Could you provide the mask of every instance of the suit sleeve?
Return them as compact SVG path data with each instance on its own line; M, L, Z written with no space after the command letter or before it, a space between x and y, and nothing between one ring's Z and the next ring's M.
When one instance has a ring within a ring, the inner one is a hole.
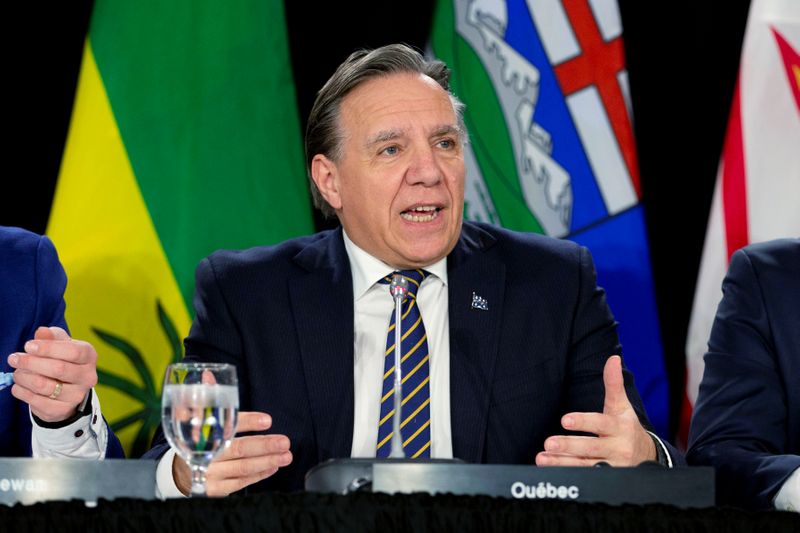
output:
M186 359L192 361L223 363L236 365L240 388L246 388L246 384L241 381L247 377L243 371L243 345L239 329L221 286L222 282L213 262L214 256L201 260L196 273L196 290L194 299L195 317L189 334L185 341Z
M604 290L597 285L596 272L591 255L585 247L581 247L579 265L579 293L573 321L570 354L570 379L565 412L602 412L604 401L603 369L608 358L613 355L623 355L617 332L617 324L607 303ZM654 431L634 382L634 375L626 368L623 357L623 374L627 396L644 427L650 431ZM666 447L674 465L679 466L685 465L685 460L678 450L662 440Z
M36 260L36 276L37 304L35 316L28 338L33 338L36 329L41 326L57 326L67 330L64 314L65 310L65 302L63 297L67 281L66 275L52 243L48 238L43 236L39 241Z
M723 283L723 298L719 305L709 340L709 350L705 356L705 369L691 425L688 458L691 464L715 466L717 479L718 503L731 504L744 507L771 508L774 496L792 472L800 466L800 456L787 454L787 419L786 396L774 348L769 312L765 305L757 270L746 252L739 250L732 258L728 274Z

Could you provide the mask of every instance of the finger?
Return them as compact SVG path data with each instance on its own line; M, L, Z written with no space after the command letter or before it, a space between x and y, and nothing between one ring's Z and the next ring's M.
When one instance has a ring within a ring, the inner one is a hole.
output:
M290 442L287 436L281 435L253 435L255 436L236 437L217 459L219 461L256 457L282 453L290 450Z
M33 414L46 422L59 422L67 419L74 415L77 410L77 402L74 404L70 404L43 396L34 393L26 388L15 383L11 391L13 396L28 404Z
M207 495L211 497L223 497L269 477L277 472L279 468L275 467L255 475L243 478L214 479L214 478L209 479L207 483Z
M610 435L614 434L618 426L615 418L607 414L599 413L583 413L576 412L563 415L561 422L563 427L568 430L590 433L600 436Z
M63 329L57 326L45 327L44 326L37 328L34 339L39 340L69 340L71 339L68 333Z
M238 412L237 430L237 434L247 432L264 431L270 428L272 424L272 417L266 413L260 412Z
M603 377L605 392L604 408L603 411L606 414L619 414L631 408L625 389L622 371L621 358L617 355L612 355L606 362L603 373Z
M214 479L242 479L260 475L264 472L287 466L290 464L293 458L291 452L287 451L279 453L233 460L213 461L209 469L209 476L213 476Z
M60 360L32 355L28 355L13 354L8 358L9 365L18 370L43 376L51 380L56 380L65 383L75 383L89 387L93 386L96 379L96 372L92 368L85 365L78 365Z
M201 375L201 383L206 384L217 384L216 379L212 371L208 370L204 370Z
M598 461L598 459L590 458L586 458L567 455L563 455L546 452L540 452L536 457L536 462L537 466L572 466L587 467L594 466Z
M611 444L608 439L594 437L580 436L553 436L546 439L544 445L545 451L549 453L586 458L592 458L596 461L609 459L611 451Z
M51 331L49 327L41 326L36 329L34 336L34 340L55 340L54 332Z
M49 398L56 390L59 381L41 375L20 370L14 372L14 379L15 383L37 395ZM69 404L77 405L81 403L88 389L83 387L61 382L62 384L60 392L54 399Z
M77 364L95 364L97 359L97 355L95 350L92 345L84 341L70 340L32 340L25 343L25 351L29 354L67 361Z

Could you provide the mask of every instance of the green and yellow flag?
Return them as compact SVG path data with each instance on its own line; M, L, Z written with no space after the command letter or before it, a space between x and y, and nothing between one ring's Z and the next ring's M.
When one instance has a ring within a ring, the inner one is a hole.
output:
M193 0L148 1L96 0L87 40L72 118L47 234L54 240L69 278L66 296L67 319L74 337L90 341L98 351L99 392L106 417L131 457L146 451L153 431L160 422L160 389L166 364L182 357L182 339L189 331L194 270L200 259L218 248L240 248L276 242L313 231L282 0L231 0L224 2Z

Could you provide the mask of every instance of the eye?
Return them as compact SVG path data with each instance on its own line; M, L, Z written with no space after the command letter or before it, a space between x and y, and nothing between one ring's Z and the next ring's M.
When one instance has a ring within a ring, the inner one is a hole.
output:
M381 153L384 154L391 156L396 155L399 151L399 147L395 145L391 145L381 150Z
M456 147L456 141L450 138L446 138L438 141L437 143L439 147L448 150L452 149Z

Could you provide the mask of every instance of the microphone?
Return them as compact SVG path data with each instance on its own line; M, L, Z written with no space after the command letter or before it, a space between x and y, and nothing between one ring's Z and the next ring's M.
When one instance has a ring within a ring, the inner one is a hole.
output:
M395 339L394 362L394 405L393 428L389 458L405 458L400 425L402 420L401 411L402 396L401 345L402 334L401 330L402 316L402 303L408 293L408 280L400 274L395 273L390 284L390 293L395 303Z

